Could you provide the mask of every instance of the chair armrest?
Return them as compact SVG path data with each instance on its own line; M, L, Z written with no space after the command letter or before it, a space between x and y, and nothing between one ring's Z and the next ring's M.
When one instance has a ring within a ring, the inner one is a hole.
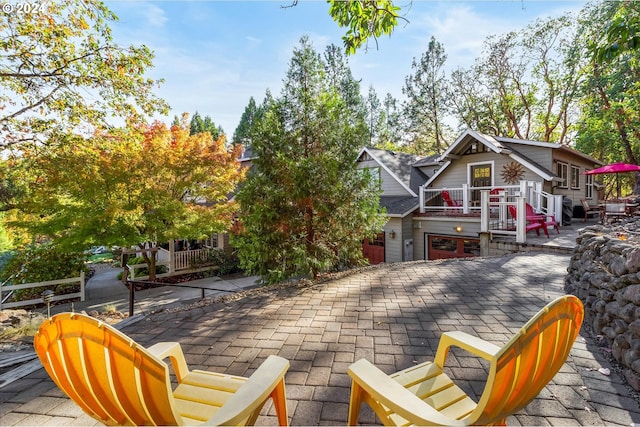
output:
M278 356L270 355L247 380L224 404L210 419L206 421L203 425L236 425L252 414L254 410L259 410L280 382L284 381L284 377L290 365L288 360Z
M461 331L450 331L442 334L439 343L434 363L443 369L450 346L456 346L485 359L490 361L502 348L475 336L466 333Z
M450 418L442 414L405 388L382 371L365 359L360 359L348 368L348 374L361 388L375 400L412 423L416 425L442 425L446 426L465 425L462 421Z
M183 379L189 372L189 370L181 347L178 342L160 342L146 349L156 357L162 360L169 357L174 369L178 382L181 383Z

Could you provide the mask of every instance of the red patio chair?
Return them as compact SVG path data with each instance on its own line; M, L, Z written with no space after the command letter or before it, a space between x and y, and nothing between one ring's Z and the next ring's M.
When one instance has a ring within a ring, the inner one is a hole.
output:
M531 222L539 221L542 225L543 230L546 236L549 238L548 228L550 227L555 228L558 234L560 233L558 224L556 220L554 215L547 215L540 213L536 213L533 208L529 203L526 203L526 217L527 221L533 221Z
M539 237L540 234L540 228L543 228L543 222L540 221L540 219L531 220L527 217L526 228L526 233L534 229ZM515 222L517 219L517 210L515 206L509 204L508 209Z
M446 206L451 207L455 207L459 208L462 206L459 202L452 199L448 191L446 190L442 190L441 194Z

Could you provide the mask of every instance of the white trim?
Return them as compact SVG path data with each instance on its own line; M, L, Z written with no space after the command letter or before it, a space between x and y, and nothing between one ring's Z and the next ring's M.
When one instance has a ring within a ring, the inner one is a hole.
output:
M435 180L451 163L451 160L449 160L441 166L427 181L424 185L425 188L429 186L430 186L431 182Z
M413 197L418 197L418 195L413 191L394 173L369 150L368 147L364 147L358 155L357 158L358 160L360 158L363 152L365 152L376 162L388 173Z
M561 144L557 143L538 141L503 137L496 137L496 140L503 142L540 147L549 148L560 148Z
M511 153L509 157L528 168L542 178L547 181L552 181L557 176L553 175L550 175L546 173L538 167L519 156L517 154Z

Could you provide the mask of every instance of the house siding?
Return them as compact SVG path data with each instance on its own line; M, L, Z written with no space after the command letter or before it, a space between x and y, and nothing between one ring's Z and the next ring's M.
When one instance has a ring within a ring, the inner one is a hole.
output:
M425 217L423 218L414 218L412 227L414 244L414 260L422 260L426 259L426 252L425 243L426 235L439 235L457 237L468 237L474 239L479 239L480 227L480 223L476 218L470 219L466 219L462 217ZM464 229L459 233L455 232L453 228L459 225Z
M594 165L593 163L588 161L558 150L554 150L552 171L556 174L557 163L560 162L568 164L569 181L567 189L560 187L558 182L553 183L554 189L551 191L555 194L566 196L572 200L574 206L581 205L580 200L581 199L585 198L586 192L585 181L586 183L586 176L582 174L589 169L593 169ZM570 180L571 178L571 166L579 166L579 188L572 188ZM594 191L594 198L597 197Z
M403 233L402 218L390 218L384 227L385 237L385 262L395 262L402 261L402 251ZM396 237L392 239L390 236L392 230L396 232Z
M359 163L359 167L362 168L378 169L380 171L381 187L382 191L385 196L403 196L410 195L406 188L403 187L399 181L382 167L381 168L380 164L373 160L365 161Z
M457 188L461 187L462 183L469 183L469 172L468 163L488 163L493 162L493 181L495 186L506 185L515 185L505 183L501 175L504 166L514 161L514 160L507 156L491 152L492 153L483 153L470 155L466 155L450 164L445 172L433 181L431 186L438 188ZM525 180L540 181L541 177L529 169L524 166L524 173L522 179Z

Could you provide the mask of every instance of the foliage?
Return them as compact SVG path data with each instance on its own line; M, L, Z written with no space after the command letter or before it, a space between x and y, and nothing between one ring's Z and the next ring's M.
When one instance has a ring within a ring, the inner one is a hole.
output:
M118 19L100 0L87 0L80 2L69 0L42 2L38 13L0 13L0 127L3 133L0 148L22 145L31 141L42 141L51 133L75 130L80 125L104 126L113 117L129 117L144 113L165 112L168 105L153 95L152 90L159 82L144 77L145 71L152 66L153 53L145 46L119 47L114 42L108 25Z
M196 111L191 120L190 125L190 135L193 135L201 133L206 132L210 133L213 139L216 140L225 133L221 126L216 126L212 120L210 116L205 116L204 119L200 116L198 112Z
M615 61L606 61L600 62L598 57L601 37L614 22L631 8L639 8L636 4L630 5L625 2L604 2L591 5L585 8L580 18L579 38L584 50L583 56L590 60L582 69L582 109L578 129L578 138L576 147L607 163L621 161L637 164L640 157L640 74L638 63L640 57L640 50L630 49L623 54L617 55ZM640 193L640 174L635 174L634 194ZM632 176L625 174L620 179L627 179Z
M485 40L483 53L469 69L459 69L451 74L451 99L457 119L462 125L488 134L549 142L567 143L572 129L572 114L579 98L579 71L581 58L576 48L575 21L568 16L537 21L520 31L490 37Z
M635 1L625 0L616 2L615 13L610 17L606 26L600 34L600 36L593 39L590 45L594 60L599 63L613 62L619 55L628 54L632 54L640 48L640 5Z
M377 47L377 39L384 34L389 36L398 23L398 19L404 19L399 15L400 7L395 5L392 0L351 0L347 1L341 0L328 0L330 7L329 13L333 19L337 22L340 27L347 27L346 35L342 37L346 53L353 54L364 45L368 47L367 43L368 39L372 37L375 41Z
M242 144L246 150L251 148L251 132L255 123L264 112L262 109L257 106L253 97L251 97L247 106L246 106L239 123L234 132L232 143L234 145L238 145Z
M170 129L158 122L151 125L133 124L126 128L100 133L89 139L67 136L67 140L43 152L27 152L20 162L30 173L21 177L28 182L29 194L18 206L20 217L10 223L15 227L25 228L32 235L50 237L60 248L81 250L96 244L127 247L134 245L144 248L146 244L178 238L201 238L229 229L236 208L233 202L228 201L228 194L234 190L244 175L237 161L239 149L227 151L224 136L213 142L210 133L190 134L186 115L180 126L174 126Z
M367 128L361 104L348 97L356 83L348 81L352 74L338 62L325 63L304 37L299 48L294 49L281 97L277 99L267 99L263 106L265 113L256 124L251 135L255 158L252 171L237 196L241 209L241 222L232 241L237 250L242 267L271 283L295 276L316 276L319 272L362 262L361 239L373 235L382 228L384 217L379 214L378 191L369 175L356 169L356 156L367 140Z
M404 116L406 121L409 150L417 154L425 155L440 154L444 152L448 146L449 132L444 122L449 109L449 103L447 91L447 83L444 72L444 67L447 58L443 46L432 36L429 43L427 52L423 53L419 62L414 58L412 62L413 74L406 77L403 92L407 97L407 101L404 106Z
M17 284L32 283L62 279L79 277L81 272L87 273L88 269L85 265L85 256L80 252L65 251L51 244L42 244L22 248L13 255L0 272L0 283ZM74 286L65 284L57 285L53 288L47 287L41 287L15 291L16 299L28 298L32 295L38 296L46 289L53 289L56 294L65 294L67 289Z

